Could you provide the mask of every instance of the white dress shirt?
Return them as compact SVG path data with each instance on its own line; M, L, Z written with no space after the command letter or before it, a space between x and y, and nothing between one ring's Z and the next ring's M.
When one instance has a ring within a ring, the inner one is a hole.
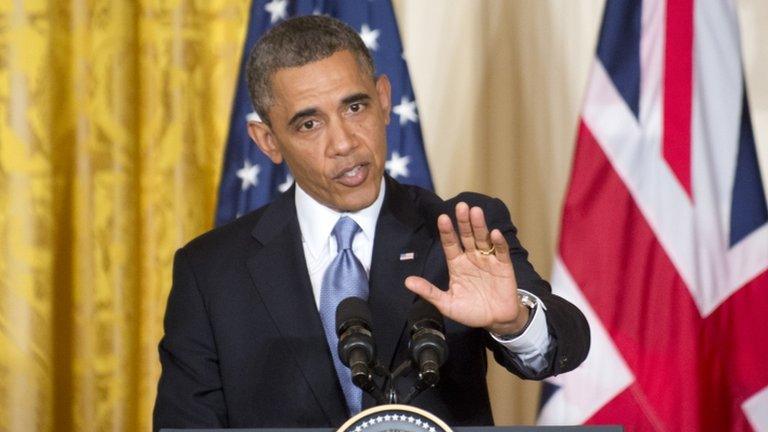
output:
M302 244L316 304L319 307L322 282L325 271L337 254L337 244L331 232L340 217L347 216L353 219L360 227L362 231L353 239L352 249L369 276L374 245L376 224L385 195L385 183L383 178L377 199L368 207L359 211L350 213L340 213L321 204L308 195L300 186L296 184L295 200L298 220L302 236ZM517 355L523 365L538 373L548 365L545 355L551 343L551 339L546 324L544 304L535 295L531 294L537 301L537 307L531 322L522 334L511 340L501 340L495 337L498 342Z

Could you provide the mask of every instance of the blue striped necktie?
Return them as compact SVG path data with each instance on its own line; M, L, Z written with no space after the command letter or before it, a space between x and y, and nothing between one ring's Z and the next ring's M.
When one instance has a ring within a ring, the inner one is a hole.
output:
M335 315L337 306L343 299L353 296L367 300L369 291L367 276L364 267L354 254L351 248L354 237L361 229L353 219L343 215L337 222L332 233L336 240L338 248L338 254L329 265L324 275L321 289L319 309L327 341L332 354L335 367L346 401L351 416L361 411L362 391L352 383L350 370L341 363L338 354L338 338L335 330Z

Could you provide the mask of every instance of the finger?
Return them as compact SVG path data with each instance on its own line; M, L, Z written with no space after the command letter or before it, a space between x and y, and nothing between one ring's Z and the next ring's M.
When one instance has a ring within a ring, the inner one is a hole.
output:
M475 241L470 220L470 212L469 207L465 202L460 202L455 206L455 211L459 234L462 246L466 252L473 252L476 248Z
M501 262L506 263L511 263L508 244L504 236L498 229L494 229L490 234L490 238L492 243L495 248L495 255L497 259Z
M479 207L472 207L470 210L470 221L474 237L474 242L478 250L489 250L491 247L488 229L482 209Z
M462 249L460 245L451 220L447 215L443 214L438 217L437 224L440 237L446 259L450 260L456 257L462 253Z
M427 301L432 304L444 315L446 315L447 307L449 296L446 292L441 290L437 287L425 279L417 276L410 276L406 278L405 283L406 288L423 298Z

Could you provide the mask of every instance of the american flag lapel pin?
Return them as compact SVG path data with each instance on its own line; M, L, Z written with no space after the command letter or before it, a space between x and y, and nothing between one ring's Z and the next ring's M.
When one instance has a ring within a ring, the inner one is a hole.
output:
M413 260L415 256L415 253L413 252L404 252L406 253L401 253L399 257L400 261L406 261Z

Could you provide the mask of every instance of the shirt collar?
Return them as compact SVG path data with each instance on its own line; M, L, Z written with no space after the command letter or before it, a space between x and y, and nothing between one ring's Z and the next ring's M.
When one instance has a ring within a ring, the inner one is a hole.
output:
M338 212L325 206L317 201L308 194L296 182L295 200L298 220L302 235L302 239L306 244L313 257L318 257L327 247L333 229L339 218L343 216L350 216L360 227L367 240L372 243L374 238L377 220L383 203L385 192L385 182L382 176L379 194L376 200L369 206L356 212Z

